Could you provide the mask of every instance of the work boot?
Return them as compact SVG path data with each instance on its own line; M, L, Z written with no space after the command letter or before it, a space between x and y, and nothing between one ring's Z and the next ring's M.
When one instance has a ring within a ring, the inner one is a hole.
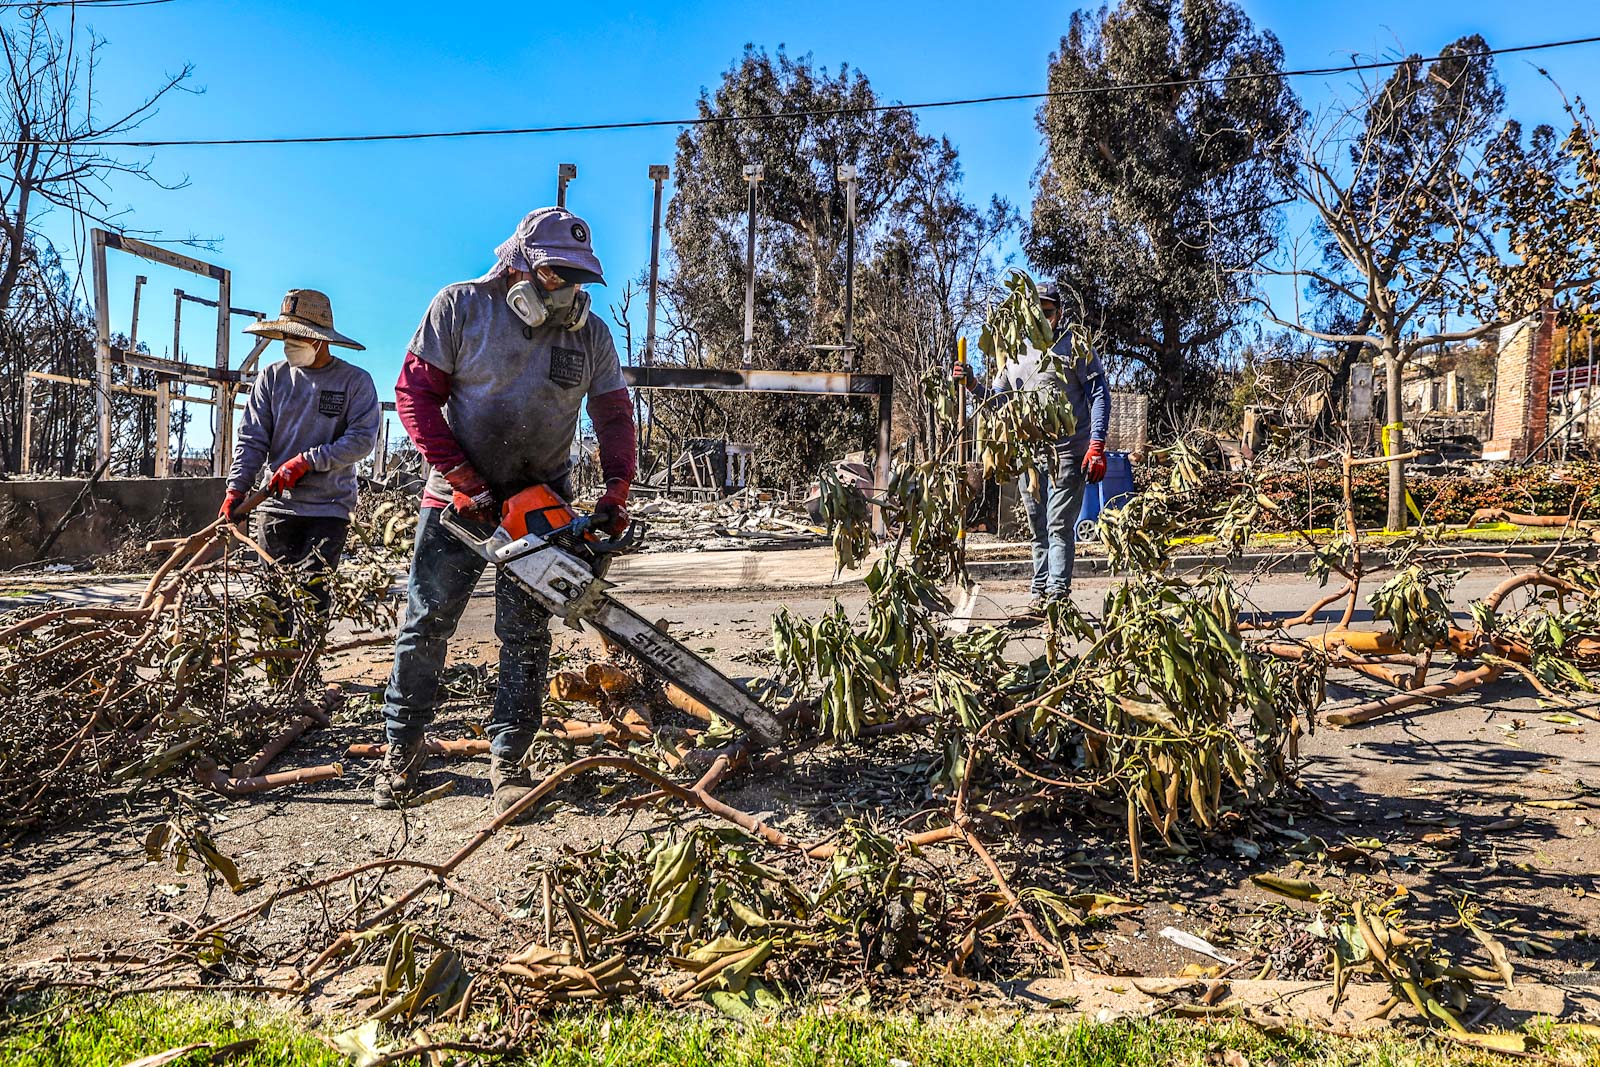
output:
M517 759L491 754L490 771L493 805L496 815L502 815L531 791L533 787L530 770Z
M377 809L390 810L400 808L417 793L425 758L423 738L404 744L390 742L374 783L373 804Z

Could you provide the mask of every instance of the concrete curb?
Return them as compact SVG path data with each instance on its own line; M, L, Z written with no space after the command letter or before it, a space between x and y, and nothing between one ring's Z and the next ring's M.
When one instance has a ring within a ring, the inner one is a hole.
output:
M1446 561L1461 569L1478 569L1521 565L1529 568L1541 564L1560 547L1575 551L1576 556L1588 560L1596 559L1596 546L1588 544L1558 546L1554 543L1523 546L1503 546L1487 543L1450 549L1426 549L1419 553L1421 559ZM1179 572L1219 565L1231 573L1249 573L1262 568L1266 573L1304 574L1314 556L1306 550L1284 553L1250 553L1226 560L1205 553L1173 556L1173 568ZM975 578L999 580L1030 577L1032 564L1028 559L982 560L969 562L968 569ZM1106 558L1098 556L1080 556L1075 559L1073 577L1115 577ZM1491 554L1461 556L1462 552Z
M1117 1019L1189 1014L1213 985L1222 986L1209 1009L1199 1009L1204 1014L1224 1016L1234 1012L1304 1021L1349 1031L1386 1029L1389 1023L1371 1016L1389 997L1388 985L1374 982L1352 982L1337 1010L1333 1006L1333 982L1237 979L1207 980L1198 978L1093 976L1076 979L1042 978L1023 983L1001 983L997 988L1024 1008L1062 1012L1103 1022ZM1600 1011L1600 988L1576 984L1561 986L1519 980L1511 990L1479 985L1474 996L1474 1013L1488 1009L1480 1025L1495 1028L1515 1028L1539 1018L1561 1019ZM1396 1008L1391 1019L1403 1018L1409 1007Z

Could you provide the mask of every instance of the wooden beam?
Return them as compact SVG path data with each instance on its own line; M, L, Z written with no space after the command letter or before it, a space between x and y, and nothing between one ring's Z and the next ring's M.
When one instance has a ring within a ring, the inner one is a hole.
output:
M272 338L257 337L251 351L240 364L238 373L242 375L255 373L260 356L272 342Z
M228 474L232 463L233 441L233 399L236 392L231 385L225 384L218 387L219 408L213 452L213 474L222 478ZM218 274L219 293L218 297L215 360L220 379L230 370L231 272L222 269Z
M215 388L219 382L238 383L242 377L239 371L218 371L214 368L125 350L112 348L111 353L111 362L168 376L174 379Z
M109 461L111 442L111 356L106 248L112 236L98 227L91 230L93 284L95 303L96 335L96 375L97 387L94 395L96 415L96 465Z
M122 384L112 384L110 392L159 399L161 387L167 387L169 400L205 406L215 406L216 401L212 398L194 397L181 394L175 397L171 396L169 382L165 379L158 379L158 389L154 390ZM29 380L40 380L86 388L92 388L95 384L92 380L55 374L47 372L27 371L24 376ZM235 408L242 410L246 405L235 402ZM241 389L248 390L249 386L240 386Z
M118 234L97 230L103 246L126 252L145 259L160 263L201 276L221 280L228 273L225 269L198 259L144 241Z
M163 478L168 476L169 470L171 391L170 381L165 377L158 377L155 402L155 456L153 473L155 477Z

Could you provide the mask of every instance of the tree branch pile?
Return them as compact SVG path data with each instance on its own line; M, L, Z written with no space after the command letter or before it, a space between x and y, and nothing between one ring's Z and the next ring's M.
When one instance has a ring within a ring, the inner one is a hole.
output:
M1074 965L1074 928L1119 901L1039 883L995 856L1022 826L1074 819L1125 834L1134 875L1166 855L1251 835L1270 805L1295 792L1299 739L1316 723L1330 670L1357 670L1396 689L1381 703L1340 713L1351 723L1517 671L1550 693L1586 687L1600 659L1599 572L1569 563L1510 578L1475 608L1471 627L1458 627L1448 611L1449 572L1417 560L1422 533L1398 546L1389 579L1368 596L1377 625L1353 626L1366 572L1347 486L1363 461L1342 457L1347 536L1317 547L1313 575L1344 582L1296 618L1263 618L1221 566L1175 574L1170 539L1201 524L1235 547L1273 503L1251 486L1227 498L1192 493L1203 468L1182 446L1167 453L1168 479L1101 520L1113 564L1129 575L1092 618L1063 603L1048 610L1040 650L1024 649L1011 628L949 625L953 604L940 580L960 574L967 479L947 476L951 452L901 468L885 495L898 531L867 573L868 605L859 619L838 606L813 623L782 611L774 622L775 700L788 699L789 741L764 755L692 701L614 661L553 677L549 719L529 758L540 784L443 858L384 857L324 876L296 866L236 913L189 922L165 954L119 972L147 984L198 971L214 980L302 997L358 967L372 977L359 1002L374 1021L340 1039L381 1058L382 1025L467 1019L477 1008L504 1022L503 1037L548 1007L654 993L672 1004L702 997L733 1013L766 1010L786 991L867 982L881 974L995 975ZM895 828L847 823L828 840L802 841L784 819L741 809L716 795L733 775L835 745L876 760L888 744L900 764L909 746L928 775L920 809ZM1320 905L1334 980L1369 971L1429 1020L1455 1031L1476 971L1457 965L1416 931L1381 892L1344 900L1281 882L1276 889ZM647 829L644 849L570 847L529 864L521 898L483 899L463 883L461 871L512 826L582 787L626 810L653 805L696 821ZM172 643L166 612L214 609L216 593L191 557L152 582L156 617L72 617L57 643L108 626ZM181 813L145 842L157 854L200 859L214 876L245 892L251 881L218 859L203 826ZM166 674L122 678L166 698L109 702L113 734L171 718ZM979 455L1003 477L1021 476L1033 452L994 435L979 439ZM840 546L870 545L859 509L835 508L828 517ZM456 907L487 913L500 937L452 933ZM201 662L251 660L260 646L235 640ZM1340 622L1313 636L1301 629L1342 608ZM441 742L441 754L469 754L482 742ZM966 850L972 860L963 873L940 844ZM268 915L280 938L274 953L259 934ZM1533 588L1545 595L1514 611L1512 596ZM1029 410L1050 411L1061 399L1045 395ZM187 756L151 741L158 759ZM1022 330L995 351L1006 359ZM1033 299L1019 281L1011 299Z
M237 527L216 523L179 542L149 581L136 607L71 606L29 609L0 616L0 761L0 837L32 830L78 812L109 789L146 782L182 769L193 769L202 781L230 794L260 789L267 764L306 727L296 715L320 714L306 697L327 642L298 575L278 565ZM370 563L345 567L329 579L334 618L363 627L391 627L395 617L388 568ZM238 762L243 775L218 772ZM277 749L260 758L275 735Z

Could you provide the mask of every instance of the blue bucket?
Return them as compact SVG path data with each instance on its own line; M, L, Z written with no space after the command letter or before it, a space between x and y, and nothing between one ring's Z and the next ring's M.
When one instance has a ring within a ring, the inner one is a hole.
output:
M1106 476L1099 484L1085 484L1085 492L1076 527L1076 538L1080 541L1092 541L1098 538L1097 518L1104 509L1119 506L1133 495L1134 484L1131 460L1127 452L1107 452Z

